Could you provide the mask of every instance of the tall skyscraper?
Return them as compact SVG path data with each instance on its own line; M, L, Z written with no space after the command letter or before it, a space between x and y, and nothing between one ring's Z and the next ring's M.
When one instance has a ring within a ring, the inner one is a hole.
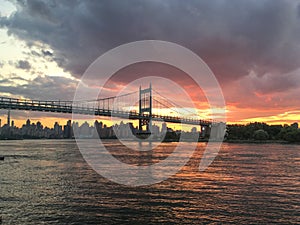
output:
M29 118L28 120L27 118L26 125L28 127L30 127L30 123L31 123Z
M10 126L10 109L8 110L7 121L7 125Z

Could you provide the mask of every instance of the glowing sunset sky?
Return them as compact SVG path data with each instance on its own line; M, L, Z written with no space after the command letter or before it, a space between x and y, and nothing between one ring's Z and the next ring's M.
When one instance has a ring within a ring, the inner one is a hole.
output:
M8 1L0 0L0 96L49 100L72 100L76 86L87 67L100 55L113 48L132 41L155 39L177 43L193 51L204 60L214 73L222 88L227 107L227 120L231 123L244 123L258 121L270 123L292 123L300 120L300 0L251 0L247 1L233 0L214 0L210 1L190 0L145 0L117 1L103 0L99 1L37 0ZM146 74L160 73L171 79L188 91L197 106L204 116L208 107L200 89L195 88L193 83L178 70L161 65L143 64L125 68L114 77L108 85L110 91L106 94L113 96L132 80L138 78L137 74ZM12 114L18 126L29 117L50 125L56 120L65 120L71 115L52 114L14 111ZM0 110L0 118L5 122L7 110ZM165 95L179 99L174 93L165 91Z

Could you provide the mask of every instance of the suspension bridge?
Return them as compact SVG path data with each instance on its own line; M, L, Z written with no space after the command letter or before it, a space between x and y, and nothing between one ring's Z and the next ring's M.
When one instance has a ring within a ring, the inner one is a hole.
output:
M149 132L151 131L152 121L187 124L207 127L211 125L213 121L200 119L198 114L178 105L154 90L151 85L145 89L141 88L137 91L121 95L104 98L100 98L95 100L65 101L55 100L57 101L48 101L10 98L4 97L0 97L0 109L19 110L26 110L33 111L78 114L99 116L108 117L115 117L133 120L139 120L139 130ZM167 115L162 112L164 111L169 111ZM172 112L174 112L175 116L171 116Z

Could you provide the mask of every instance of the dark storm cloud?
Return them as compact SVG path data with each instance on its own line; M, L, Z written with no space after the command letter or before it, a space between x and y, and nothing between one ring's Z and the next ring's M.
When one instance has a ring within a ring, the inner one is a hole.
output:
M261 94L267 94L272 93L274 94L282 92L286 92L300 87L300 78L299 76L300 70L296 71L294 72L296 73L290 74L285 74L280 76L275 76L271 74L267 74L261 78L255 79L252 80L254 85L257 92ZM269 85L272 84L272 86Z
M7 79L3 79L3 82L0 82L0 88L2 93L6 93L15 96L21 96L28 99L47 100L72 100L74 96L74 92L77 86L77 82L71 79L60 77L44 76L42 77L40 76L30 81L25 79L26 84L16 85L12 84L13 78ZM15 78L16 79L20 80L19 78Z
M6 86L9 85L14 85L16 82L23 81L27 82L28 80L25 79L17 76L12 76L8 78L3 78L5 77L0 76L0 84L6 84Z
M53 56L53 53L48 50L42 50L43 55L46 56Z
M53 51L53 59L62 67L76 77L80 77L91 62L104 52L121 44L137 40L156 39L175 42L191 49L207 62L222 83L247 76L251 70L261 76L267 73L283 74L296 69L300 66L300 32L299 1L293 0L251 0L247 1L229 0L200 1L196 0L183 1L179 0L153 0L149 1L135 0L112 1L108 0L99 1L37 0L27 1L18 1L17 12L7 18L3 16L0 20L0 26L8 28L8 32L26 41L30 46L37 41L47 44ZM270 79L270 87L272 87L272 79ZM281 86L285 86L284 78Z
M20 61L16 62L15 66L17 67L15 68L26 70L30 70L31 68L31 64L26 60L18 60Z

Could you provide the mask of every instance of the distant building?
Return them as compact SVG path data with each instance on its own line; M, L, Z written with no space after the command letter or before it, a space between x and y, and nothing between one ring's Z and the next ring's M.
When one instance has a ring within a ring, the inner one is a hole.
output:
M63 137L62 126L59 125L58 122L55 122L54 127L54 137L52 138L62 138Z
M161 131L163 135L167 133L167 126L165 122L163 124L162 122L162 127Z
M63 137L66 138L72 138L72 129L71 120L68 120L66 125L64 125L63 133Z
M89 125L86 120L79 128L79 137L84 138L86 138L91 137L91 133Z
M9 128L10 126L10 110L8 110L7 120L7 124Z
M152 131L151 131L154 136L158 136L160 132L160 130L159 126L158 126L154 124L153 126L152 124Z

